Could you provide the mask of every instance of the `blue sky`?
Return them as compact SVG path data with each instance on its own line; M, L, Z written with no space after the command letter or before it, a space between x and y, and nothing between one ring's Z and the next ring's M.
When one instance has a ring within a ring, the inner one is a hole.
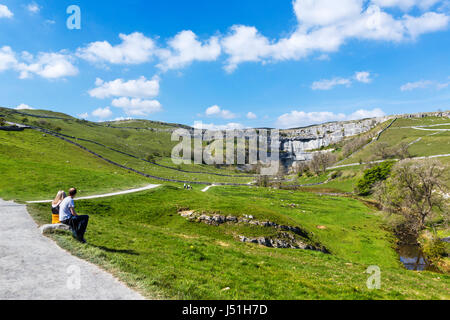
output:
M450 109L450 17L449 0L374 0L210 1L101 1L22 1L0 0L0 105L7 107L49 109L96 121L124 118L141 118L193 125L201 121L206 128L253 127L294 127L329 121L395 114ZM70 15L65 10L71 5L78 5L81 11L81 29L68 29L66 23Z

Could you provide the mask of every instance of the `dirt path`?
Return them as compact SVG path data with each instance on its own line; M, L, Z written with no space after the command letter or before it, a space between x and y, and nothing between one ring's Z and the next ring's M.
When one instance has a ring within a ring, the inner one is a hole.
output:
M60 300L118 300L125 299L129 300L144 299L141 295L128 288L111 275L92 264L73 256L59 247L50 239L40 234L37 226L28 213L25 205L20 205L13 202L7 202L0 199L0 218L2 222L0 226L0 300L13 299L23 300L27 299Z
M356 163L341 165L331 167L327 168L327 170L331 170L335 169L348 167L365 165L370 164L374 164L381 163L387 161L399 161L399 159L389 159L385 160L378 160L365 163ZM410 159L416 160L420 160L431 159L446 157L450 157L450 154L442 154L440 155L426 156L420 157L416 157Z
M111 193L105 194L88 196L84 197L78 197L74 200L84 200L102 198L114 196L127 194L139 192L156 188L160 186L161 185L156 185L152 184L141 188L131 189L118 192ZM37 201L27 201L27 203L49 203L53 201L51 200L41 200Z

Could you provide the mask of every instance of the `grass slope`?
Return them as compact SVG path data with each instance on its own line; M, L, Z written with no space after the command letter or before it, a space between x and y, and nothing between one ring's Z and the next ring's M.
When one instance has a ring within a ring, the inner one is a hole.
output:
M383 133L378 141L373 143L366 148L354 154L339 164L348 164L361 162L366 162L374 160L382 160L374 155L374 151L379 143L387 143L390 147L394 149L402 143L412 144L409 149L411 156L416 157L429 156L450 153L450 131L428 131L428 129L442 129L441 126L434 125L449 123L450 121L448 118L425 117L418 119L399 119L387 130ZM426 130L414 129L418 126L426 126Z
M393 248L394 242L392 234L383 227L382 219L361 203L353 199L320 196L316 194L256 188L218 187L204 193L195 190L188 191L172 186L165 186L158 190L106 199L76 202L79 212L92 215L87 236L89 244L84 247L65 234L52 235L60 245L81 257L101 265L150 297L189 299L440 299L449 299L449 276L425 272L417 273L403 269ZM250 214L260 220L267 220L304 228L313 234L313 239L325 245L333 254L327 254L305 250L275 249L238 242L237 235L255 236L270 233L268 228L230 225L214 226L190 222L176 213L179 208L188 208L208 213L217 212L239 216ZM382 271L382 290L367 290L366 285L368 275L364 273L369 265L378 265ZM49 211L47 205L31 205L30 209L35 219L41 223L48 223ZM318 225L325 226L325 230L317 229ZM291 202L297 204L295 208L290 207Z
M158 177L181 180L210 182L249 183L252 179L240 177L233 166L223 168L217 168L213 166L197 165L184 165L176 166L170 158L172 149L179 142L171 141L171 131L166 131L141 129L137 130L133 129L111 127L107 125L119 126L114 122L101 124L78 120L65 116L63 120L59 119L42 119L15 113L8 109L0 109L0 114L4 113L8 121L33 125L54 131L58 130L62 134L95 141L111 148L134 155L141 159L147 159L151 154L157 162L170 167L187 171L206 172L202 175L185 173L179 171L150 164L147 162L132 158L95 144L79 140L76 142L105 157L119 163ZM157 129L175 129L173 125L141 120L124 121L124 126L130 126L139 125L146 128ZM61 114L37 110L32 110L34 114L57 117L61 117ZM228 178L207 174L214 173L234 176Z
M0 131L0 197L5 199L30 200L48 199L54 197L57 191L62 189L66 190L70 187L75 186L80 190L80 194L87 195L114 191L143 186L155 182L138 175L116 167L76 147L56 138L30 130L26 130L22 132L12 132Z

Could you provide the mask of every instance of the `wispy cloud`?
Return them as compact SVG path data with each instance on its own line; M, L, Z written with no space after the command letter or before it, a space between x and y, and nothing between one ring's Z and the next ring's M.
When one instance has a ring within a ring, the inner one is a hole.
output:
M30 13L35 14L39 12L41 8L40 7L39 5L34 2L27 4L26 7L26 8Z
M217 105L214 105L206 109L205 114L206 116L211 117L215 117L225 119L233 119L237 117L238 116L228 110L223 109Z
M407 91L411 91L415 90L420 89L434 88L440 90L448 87L450 83L448 82L444 83L436 82L438 81L425 80L422 80L414 82L409 82L405 84L400 87L400 90L404 92Z
M355 81L368 84L372 81L370 73L366 71L356 72L352 78L344 78L336 77L332 79L325 79L318 81L313 82L311 86L311 90L330 90L337 86L343 86L350 87L354 80Z

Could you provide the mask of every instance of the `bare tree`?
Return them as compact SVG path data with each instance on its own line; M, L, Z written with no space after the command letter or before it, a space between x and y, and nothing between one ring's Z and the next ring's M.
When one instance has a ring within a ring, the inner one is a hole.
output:
M409 148L410 144L406 142L403 142L397 147L396 154L399 158L403 160L404 159L411 158L411 153L410 155Z
M309 163L310 170L316 174L320 174L321 170L320 165L320 161L318 155L319 154L315 154Z
M447 192L447 188L444 181L444 175L446 172L446 167L436 160L417 161L409 160L403 160L395 166L390 178L377 186L375 194L385 210L395 213L401 213L406 218L408 223L414 231L418 232L424 229L427 218L431 216L435 210L439 210L444 214L444 219L448 220L449 211L444 207L446 205L444 196Z
M376 144L375 145L373 151L376 156L384 160L389 158L393 156L392 150L389 146L389 144L385 142L381 142Z
M310 166L311 170L317 174L324 173L325 173L328 168L331 164L335 162L336 158L333 154L326 152L319 152L314 155L312 161L311 159Z

